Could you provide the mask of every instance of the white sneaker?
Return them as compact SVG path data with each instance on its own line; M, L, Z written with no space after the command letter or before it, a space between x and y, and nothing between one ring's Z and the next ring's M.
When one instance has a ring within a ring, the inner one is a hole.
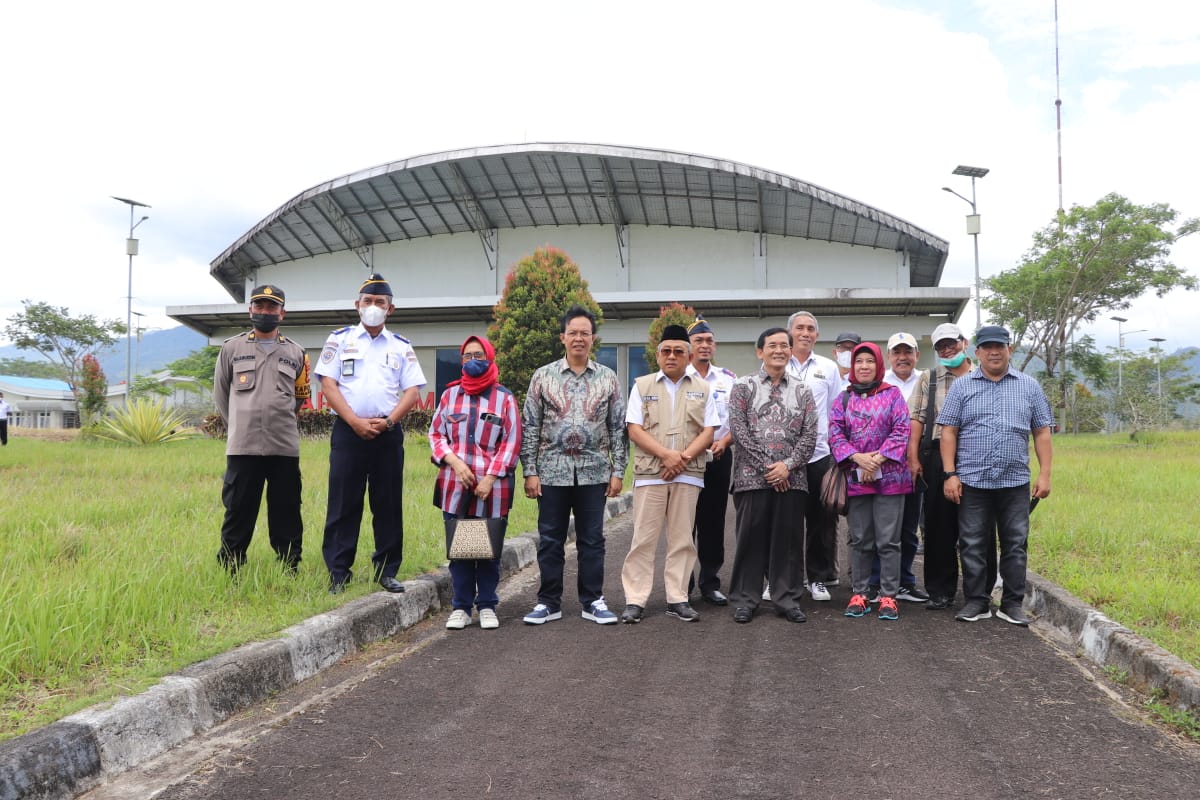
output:
M767 601L771 600L770 588L769 583L764 583L764 586L762 594L762 600Z
M460 630L471 624L472 619L470 613L461 609L455 609L448 619L445 628L452 630Z
M819 582L810 582L809 589L812 599L816 601L831 601L831 595L823 583Z
M499 620L494 610L489 608L479 609L479 622L481 629L495 629L499 627Z

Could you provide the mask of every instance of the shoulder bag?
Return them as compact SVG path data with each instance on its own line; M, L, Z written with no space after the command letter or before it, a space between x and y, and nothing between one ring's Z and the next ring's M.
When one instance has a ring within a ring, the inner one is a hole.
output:
M848 503L846 470L842 469L835 461L822 477L819 496L822 505L828 513L841 516L846 515ZM844 415L848 400L848 393L842 392L842 405Z

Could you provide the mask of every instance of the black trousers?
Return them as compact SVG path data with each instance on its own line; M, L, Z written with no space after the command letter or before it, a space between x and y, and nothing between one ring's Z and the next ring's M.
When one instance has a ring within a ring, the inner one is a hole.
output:
M959 548L959 506L946 499L944 493L943 464L936 440L933 451L923 469L928 488L924 502L924 564L925 590L933 597L945 597L953 599L957 593L960 573ZM985 572L988 590L995 584L997 573L997 556L996 537L994 533L984 543L986 558Z
M721 587L719 573L724 561L725 522L729 496L732 458L732 451L726 450L722 457L707 464L704 479L704 486L698 498L693 535L697 548L699 568L698 586L701 592L719 591Z
M0 445L7 445L8 435L8 419L0 420Z
M827 512L820 499L821 480L827 471L836 466L832 454L808 464L806 474L808 489L803 517L807 581L812 582L830 582L838 577L837 552L838 543L837 536L838 515Z
M221 530L221 547L217 559L228 568L235 569L244 564L259 513L263 490L266 484L268 533L271 546L279 560L292 569L301 561L303 526L300 509L302 483L298 457L228 455L222 491L222 501L226 510Z
M364 508L364 494L369 499L376 550L372 557L375 578L395 577L401 564L403 548L403 476L404 458L403 433L399 427L369 440L361 439L346 422L336 419L331 436L328 500L323 542L323 555L332 582L343 582L351 579Z
M734 607L756 608L761 600L764 575L769 582L772 602L781 613L798 606L804 589L804 537L795 524L805 505L806 493L798 491L775 492L772 488L734 493L737 535L734 559L728 595Z

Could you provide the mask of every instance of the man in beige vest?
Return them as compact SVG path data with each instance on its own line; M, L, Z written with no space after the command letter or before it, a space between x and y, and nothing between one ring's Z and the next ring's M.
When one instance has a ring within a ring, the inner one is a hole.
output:
M665 523L667 546L664 576L667 614L688 622L698 620L699 614L688 604L688 580L696 563L696 549L692 537L697 500L703 485L707 452L720 421L708 382L687 371L692 350L686 329L679 325L667 325L657 349L658 373L639 377L632 387L626 411L627 433L635 446L634 473L634 535L621 572L626 604L620 620L626 624L640 623L652 588L655 551Z

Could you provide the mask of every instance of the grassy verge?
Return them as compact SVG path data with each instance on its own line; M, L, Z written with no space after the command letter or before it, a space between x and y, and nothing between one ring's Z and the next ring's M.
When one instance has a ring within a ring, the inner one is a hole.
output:
M199 438L158 447L130 448L106 443L15 437L0 456L4 508L0 518L0 738L10 737L102 700L142 690L166 674L250 640L272 636L291 624L378 589L371 581L373 541L368 513L362 530L354 580L345 596L330 597L320 550L328 473L328 442L308 440L302 445L304 557L298 578L287 577L278 569L267 540L264 507L246 567L233 582L216 563L221 518L220 489L224 465L223 442ZM440 511L432 505L433 468L425 439L409 436L406 456L405 555L401 580L444 564L444 539ZM510 519L511 535L536 529L536 505L519 495Z
M214 561L222 512L219 499L224 443L201 439L148 448L15 436L0 455L3 506L0 522L0 739L15 735L102 700L143 690L163 675L249 640L273 636L285 627L375 589L371 581L369 521L362 532L355 581L345 596L329 597L320 550L326 495L328 443L314 440L303 444L305 555L298 578L288 578L276 567L261 518L247 567L234 583ZM1030 545L1030 567L1193 664L1200 664L1200 536L1200 434L1174 434L1136 444L1109 436L1056 437L1053 495L1034 512ZM406 543L401 579L426 571L444 562L441 515L431 504L434 471L425 439L410 436L406 464ZM518 494L510 524L512 534L535 529L536 506Z
M1200 666L1200 546L1200 433L1143 436L1137 444L1123 437L1093 435L1056 437L1052 496L1040 504L1031 520L1029 567L1062 586L1080 598L1192 664Z

